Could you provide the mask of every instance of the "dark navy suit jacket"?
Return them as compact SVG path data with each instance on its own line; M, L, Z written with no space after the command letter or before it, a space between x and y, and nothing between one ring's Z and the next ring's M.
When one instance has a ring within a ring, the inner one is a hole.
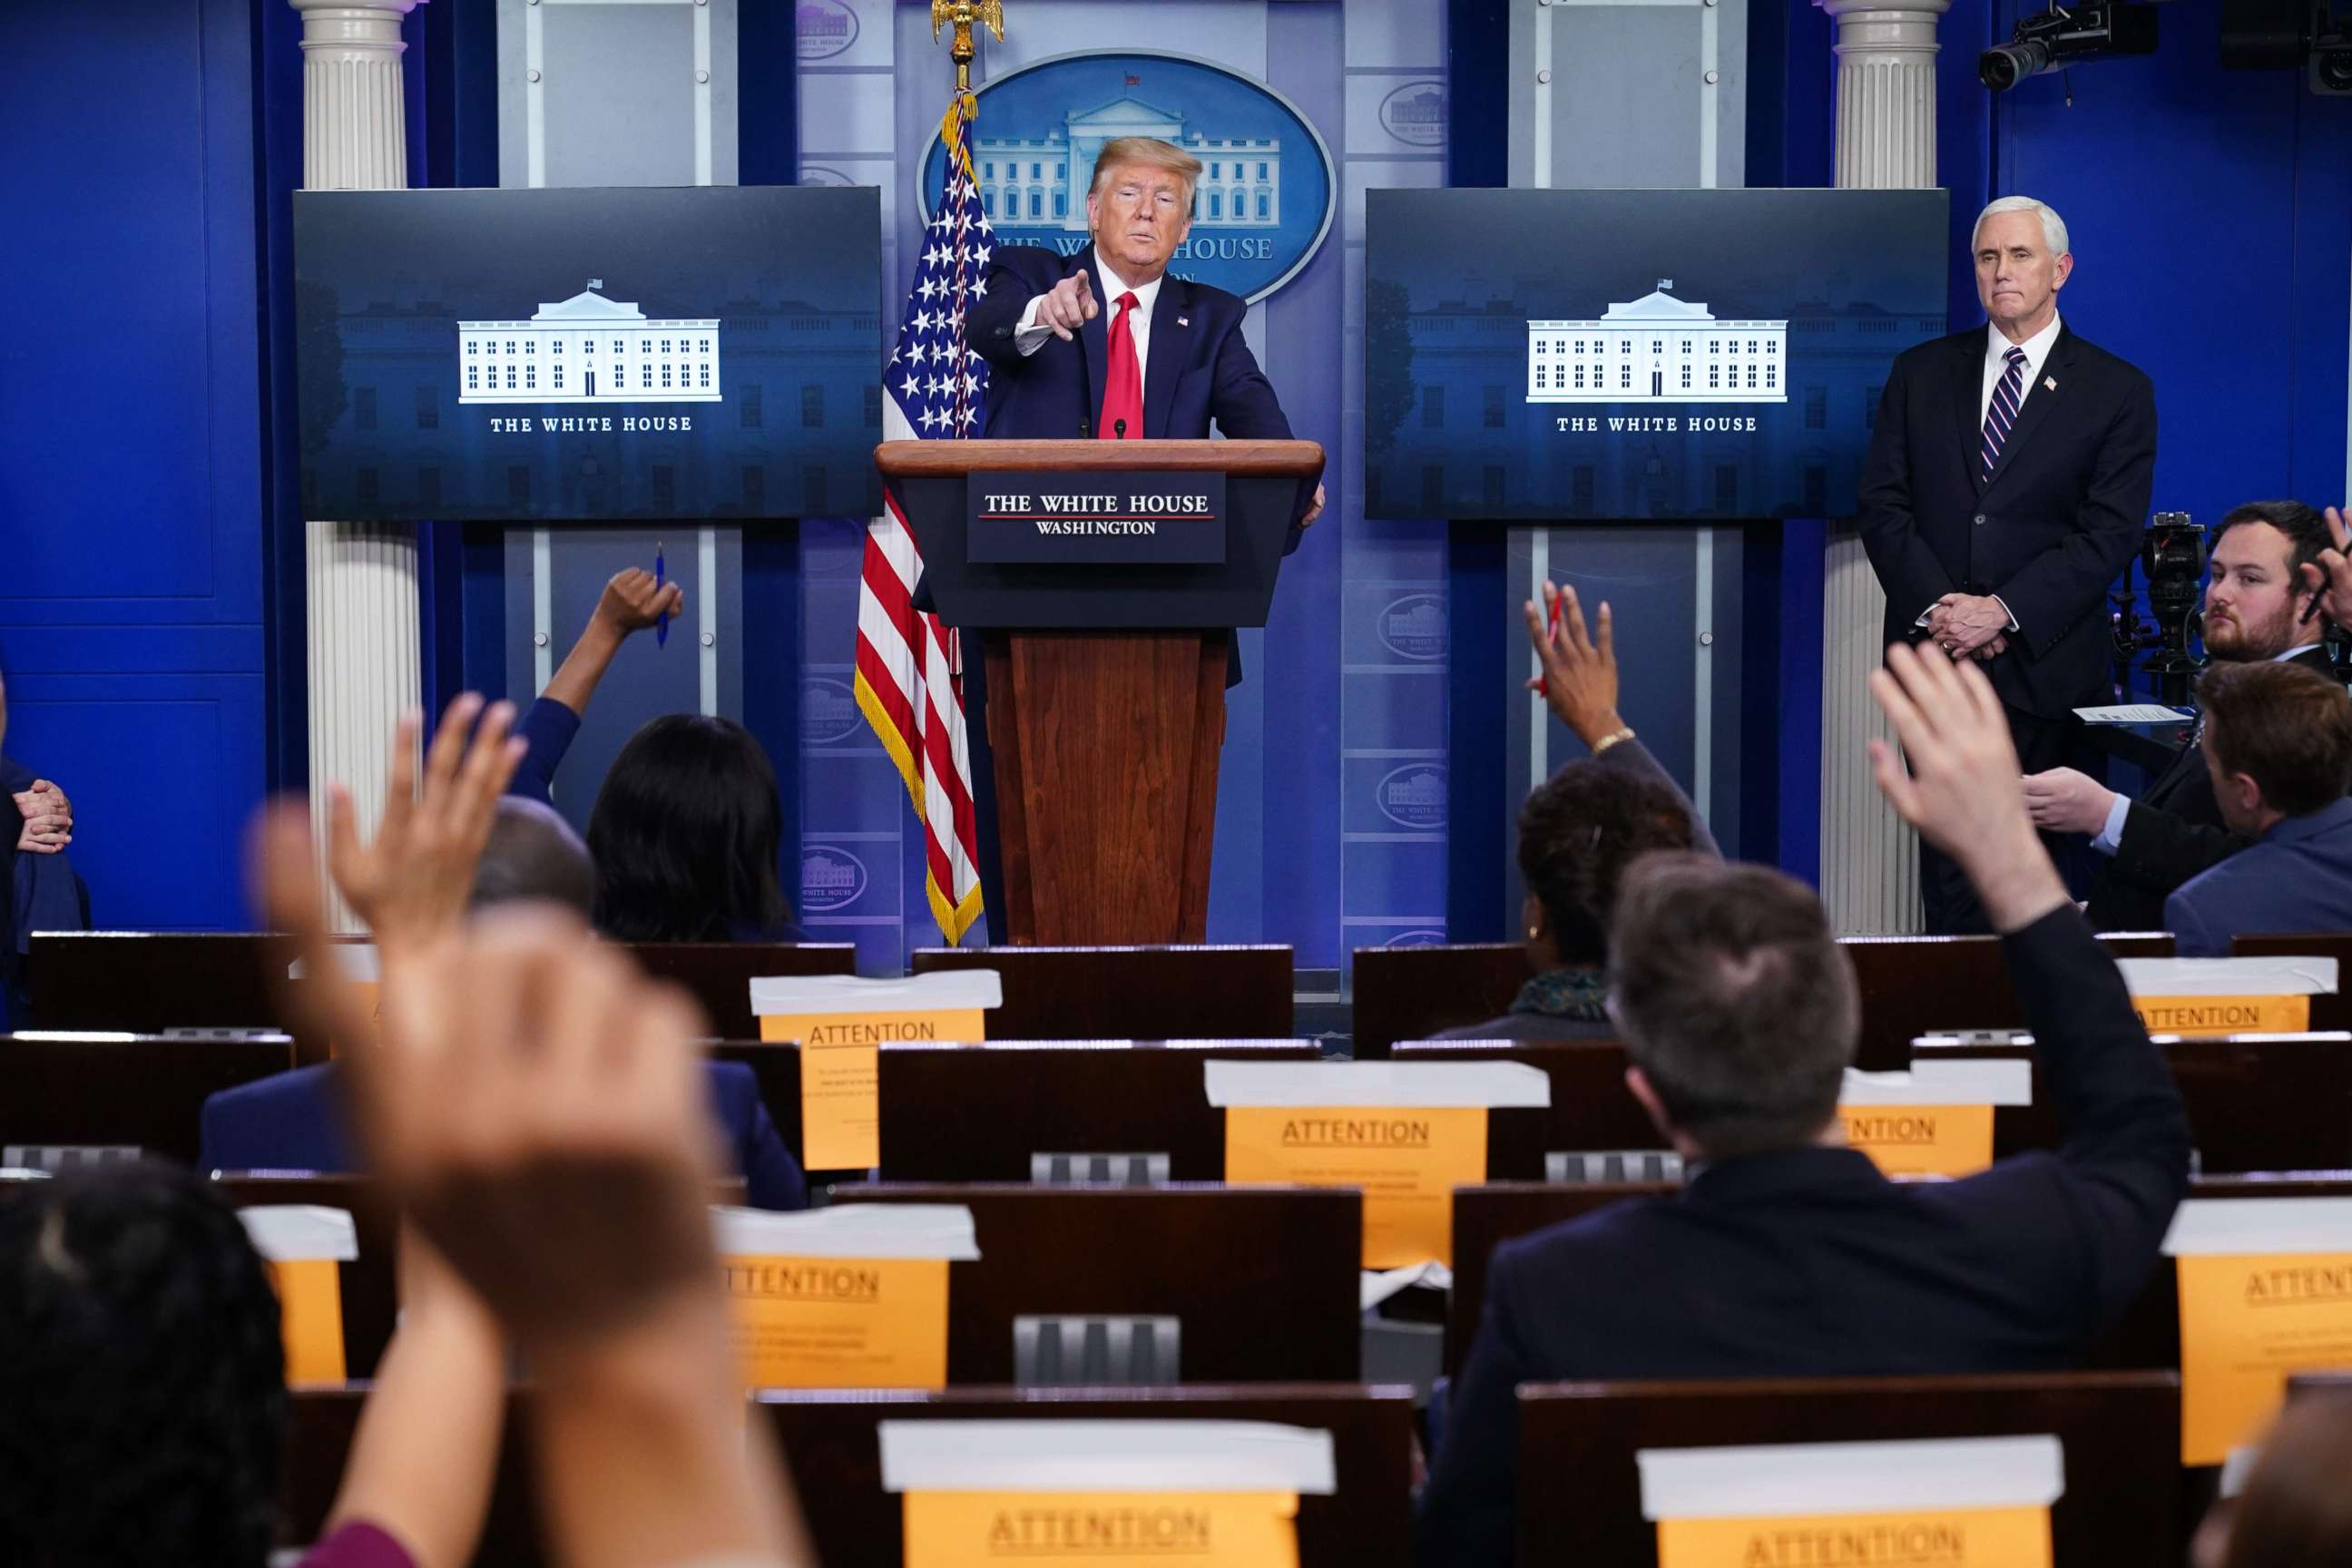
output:
M2223 822L2200 748L2191 737L2147 790L2129 805L2116 853L2100 859L2085 911L2095 931L2111 931L2164 930L2166 899L2195 876L2245 848L2252 841L2230 830ZM2313 647L2286 660L2331 675L2335 672L2324 647Z
M2059 1151L2014 1156L1977 1177L1950 1183L1891 1184L1860 1151L1811 1147L1734 1159L1705 1169L1675 1198L1631 1201L1498 1247L1492 1259L1483 1316L1423 1502L1416 1556L1424 1564L1509 1564L1514 1552L1518 1384L1535 1382L1993 1373L2071 1366L2145 1283L2187 1181L2190 1135L2172 1079L2133 1012L2116 965L2070 906L2005 939L2008 962L2066 1139Z
M2174 933L2180 956L2229 956L2235 934L2352 931L2352 799L2343 799L2306 816L2281 820L2246 848L2194 877L2165 901L2165 926Z
M344 1173L360 1168L345 1135L334 1066L301 1068L208 1096L201 1112L201 1164L207 1170L284 1170ZM765 1107L751 1068L740 1063L708 1063L707 1068L712 1108L738 1171L745 1177L749 1205L761 1209L797 1210L806 1206L805 1179L800 1166L784 1146Z
M0 755L0 1028L26 1028L39 1022L32 1016L26 965L29 935L35 931L79 931L89 928L88 891L65 852L48 855L18 852L16 847L23 823L12 797L37 782L35 773L12 760Z
M1095 421L1104 397L1111 300L1090 244L1068 258L1039 247L1002 247L993 250L982 301L966 317L964 338L992 367L982 433L987 438L1099 438ZM1206 438L1213 420L1229 438L1288 439L1292 430L1243 335L1244 300L1226 291L1170 275L1164 279L1152 310L1144 376L1143 438ZM1102 308L1072 342L1051 337L1031 355L1021 355L1013 331L1030 301L1083 267Z
M1981 384L1988 330L1980 326L1912 348L1897 359L1886 381L1859 489L1862 540L1889 600L1882 636L1886 643L1917 640L1916 618L1947 592L1998 595L2019 623L2007 653L1985 668L2004 703L2029 714L2063 720L2074 706L2105 701L2111 652L2105 592L2139 547L2152 492L2158 414L2149 377L2062 326L2038 381L2028 393L1990 480L1981 472Z

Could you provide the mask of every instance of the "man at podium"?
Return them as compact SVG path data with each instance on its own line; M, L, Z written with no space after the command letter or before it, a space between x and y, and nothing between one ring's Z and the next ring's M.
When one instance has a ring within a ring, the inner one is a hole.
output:
M1000 247L990 258L982 302L965 318L964 341L992 366L981 432L984 439L1206 438L1214 425L1229 438L1289 439L1292 429L1243 336L1244 301L1224 290L1167 275L1168 262L1187 236L1201 161L1164 140L1123 137L1103 144L1086 200L1091 243L1068 258L1043 247ZM1294 528L1289 548L1323 507L1321 486Z
M1091 243L1067 258L1044 247L1000 247L988 254L982 299L963 322L964 342L991 364L980 434L983 439L1205 439L1213 426L1234 439L1291 439L1291 428L1243 335L1245 302L1228 291L1169 275L1168 263L1187 235L1202 162L1169 142L1133 136L1107 142L1097 157L1086 204ZM987 694L980 660L966 664L963 689L979 842L978 868L992 922L1007 910L998 836L995 780L983 712ZM1290 554L1324 507L1325 490L1319 483L1295 519L1283 551ZM1242 679L1237 648L1229 655L1228 685Z

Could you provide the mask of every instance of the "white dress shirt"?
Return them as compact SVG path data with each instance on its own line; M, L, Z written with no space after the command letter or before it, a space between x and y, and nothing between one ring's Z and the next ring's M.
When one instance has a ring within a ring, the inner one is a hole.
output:
M2021 368L2020 413L2036 385L2063 323L2054 311L2051 322L2021 344L2013 344L1996 324L1987 323L1987 342L1980 388L1979 429L1989 420L1995 393L2008 368L2006 354L2012 346L2023 349L2025 357ZM2020 630L2014 615L1997 594L1990 595L2009 616L2009 632ZM1923 609L1914 625L1927 626L1930 613Z
M2091 848L2112 857L2119 851L2121 836L2125 828L2132 799L2117 793L2113 799L2102 830L2091 840ZM2315 641L2302 644L2274 656L2270 662L2287 662L2321 645ZM2193 733L2190 744L2197 743Z
M1979 426L1980 429L1989 417L1995 392L2007 369L2006 355L2011 346L2022 348L2025 357L2021 372L2020 412L2038 384L2063 322L2054 313L2051 321L2021 344L2013 345L1998 326L1988 323L1986 352L1981 381Z
M1118 321L1115 302L1121 293L1131 291L1138 297L1129 326L1138 362L1139 396L1149 364L1149 347L1152 313L1165 274L1144 285L1130 285L1119 278L1097 252L1095 273L1088 282L1100 308L1112 312L1105 324L1107 330ZM1034 353L1055 334L1051 325L1037 321L1043 295L1033 297L1014 331L1014 347L1024 357Z

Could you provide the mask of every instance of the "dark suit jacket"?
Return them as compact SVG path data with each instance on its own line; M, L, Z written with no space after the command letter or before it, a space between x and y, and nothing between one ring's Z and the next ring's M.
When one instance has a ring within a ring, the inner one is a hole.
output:
M2143 795L2131 802L2116 854L2100 859L2085 910L2095 931L2150 931L2163 929L2165 900L2190 879L2242 850L2252 841L2229 830L2223 822L2200 749L2191 739ZM2314 647L2289 661L2332 674L2325 647Z
M1040 247L1002 247L993 250L982 302L966 316L964 340L992 366L982 433L987 438L1092 438L1104 395L1110 300L1090 244L1068 258ZM1244 301L1229 292L1170 275L1166 276L1152 310L1144 383L1143 438L1206 438L1213 420L1229 438L1288 439L1293 432L1243 335ZM1071 342L1051 337L1031 355L1020 354L1013 331L1030 301L1083 267L1103 308Z
M200 1163L206 1170L257 1170L344 1173L361 1169L345 1136L335 1068L331 1065L298 1068L209 1096L202 1108ZM756 1077L743 1063L706 1063L713 1111L739 1173L745 1176L747 1203L761 1209L797 1210L806 1206L805 1179L799 1164L785 1149L761 1098Z
M1508 1564L1513 1555L1517 1384L1549 1381L1964 1373L2065 1367L2075 1363L2147 1279L2188 1179L2189 1135L2173 1079L2134 1015L2118 972L2074 909L2064 908L2005 940L2009 965L2040 1050L2042 1078L2066 1133L2059 1152L2016 1156L1969 1180L1894 1184L1859 1151L1810 1147L1730 1160L1702 1171L1676 1198L1630 1201L1499 1247L1492 1258L1482 1324L1458 1387L1422 1509L1417 1560L1425 1564Z
M2105 594L2139 544L2149 505L2158 433L2152 384L2139 370L2062 328L2036 384L2028 392L1990 482L1980 479L1981 385L1987 329L1979 327L1913 348L1898 358L1886 382L1860 486L1861 535L1889 601L1883 636L1890 643L1915 639L1916 617L1948 592L1999 595L2019 624L2007 652L1986 668L2005 704L2031 714L2063 719L2073 707L2105 700L2110 652Z
M31 787L38 775L6 756L0 756L0 1028L28 1028L39 1023L32 1014L26 963L30 934L37 931L79 931L90 929L89 890L73 868L68 854L20 853L16 847L24 825L12 796Z
M2315 813L2278 822L2246 848L2189 879L2165 902L2165 927L2175 933L2178 953L2185 958L2230 956L2232 937L2244 933L2339 932L2352 930L2352 798L2337 800Z

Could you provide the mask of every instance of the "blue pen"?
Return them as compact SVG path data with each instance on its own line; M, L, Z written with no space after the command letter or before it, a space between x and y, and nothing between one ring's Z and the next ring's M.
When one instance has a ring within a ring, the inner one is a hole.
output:
M665 563L663 544L657 541L655 572L657 595L664 584ZM666 610L657 616L656 628L656 647L666 647L668 616Z

